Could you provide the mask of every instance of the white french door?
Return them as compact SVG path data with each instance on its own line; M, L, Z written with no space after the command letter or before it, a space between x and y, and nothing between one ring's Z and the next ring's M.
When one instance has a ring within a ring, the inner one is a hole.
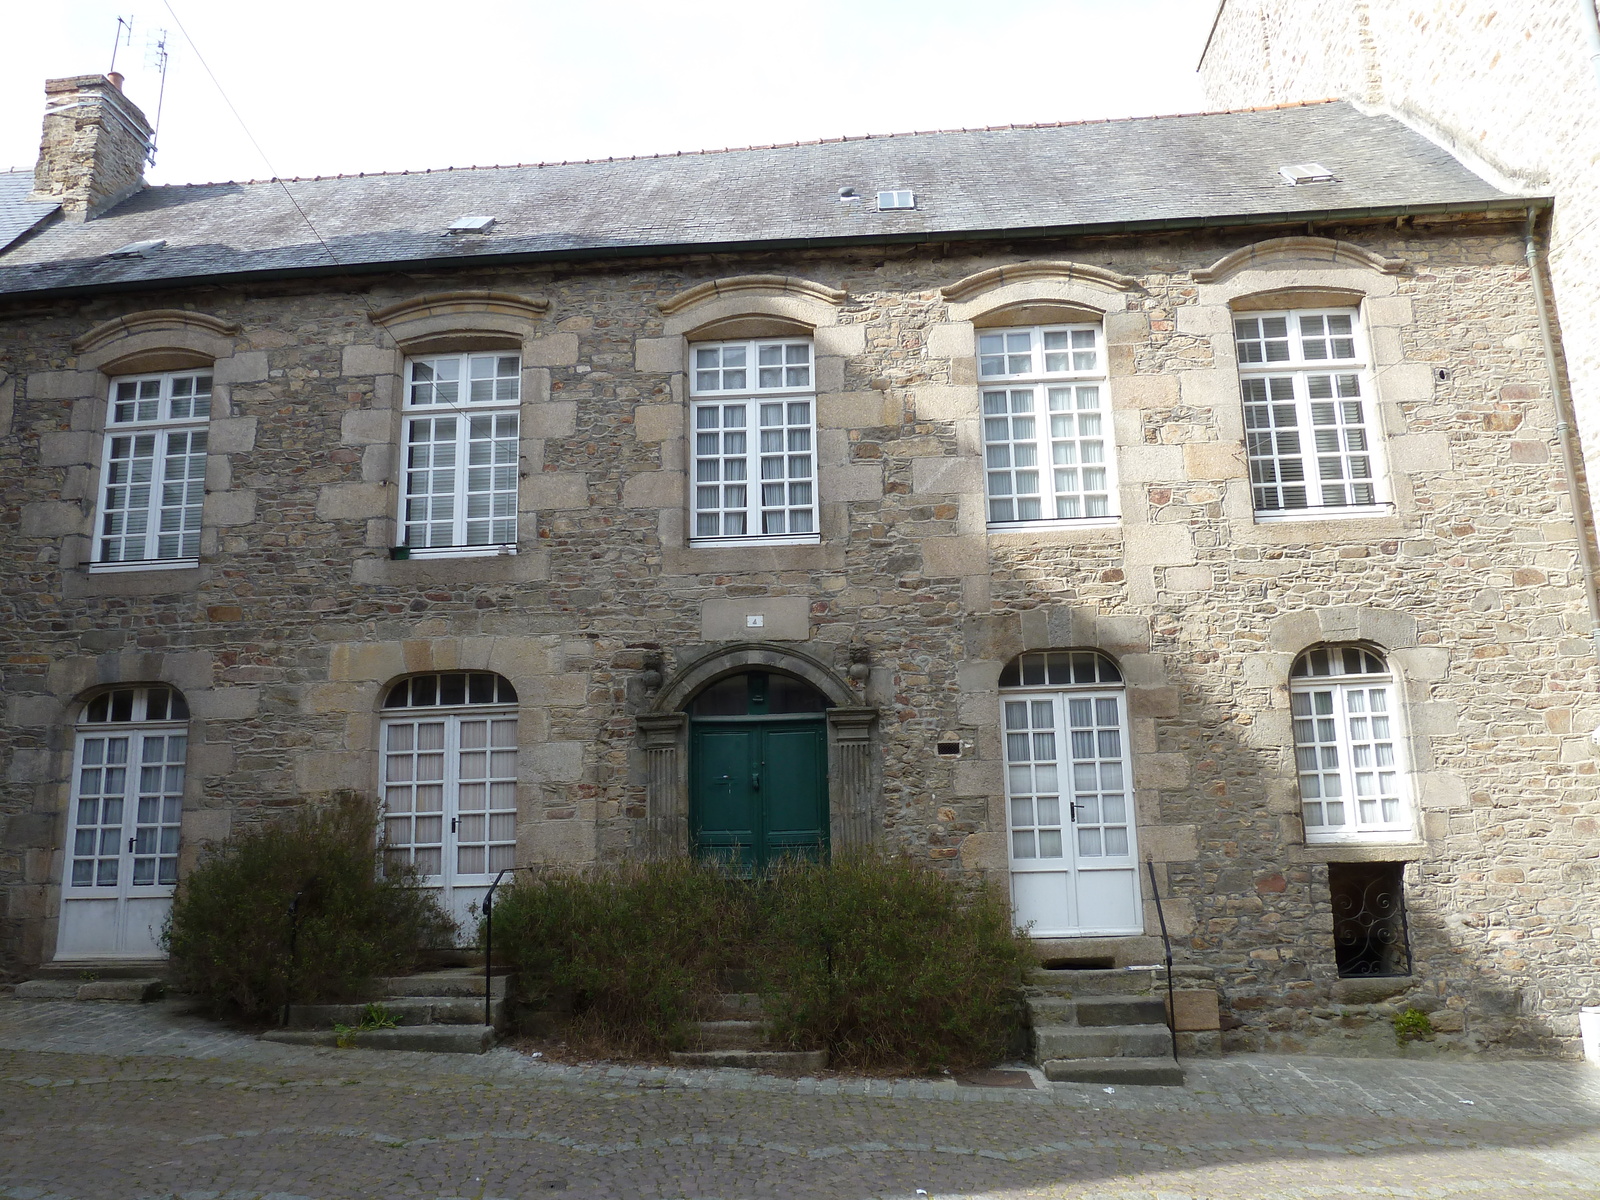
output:
M1129 935L1143 932L1125 696L1121 690L1003 693L1012 894L1016 922L1035 936Z
M425 885L440 889L445 907L457 922L463 945L475 940L481 901L498 870L513 865L516 821L517 719L514 713L478 713L438 713L383 721L383 794L385 851L391 859L416 865Z
M163 957L160 941L176 883L187 741L187 723L79 731L75 753L74 786L56 960Z

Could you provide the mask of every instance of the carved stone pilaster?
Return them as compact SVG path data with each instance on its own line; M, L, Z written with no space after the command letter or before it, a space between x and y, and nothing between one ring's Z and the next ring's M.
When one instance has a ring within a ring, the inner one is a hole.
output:
M687 754L686 749L688 717L681 713L636 717L641 746L646 751L647 831L645 850L648 858L658 860L685 856L689 851L688 822Z
M877 709L862 707L835 707L827 711L830 747L829 792L831 849L837 853L863 852L878 844L882 833L876 755L873 749L873 725L878 715Z

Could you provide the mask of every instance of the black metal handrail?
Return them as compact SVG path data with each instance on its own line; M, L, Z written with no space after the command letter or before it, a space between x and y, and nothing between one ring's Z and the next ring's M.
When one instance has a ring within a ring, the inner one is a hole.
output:
M536 871L541 868L534 866L507 867L500 871L480 904L480 909L484 923L484 1025L492 1026L491 1012L492 996L491 974L492 966L492 919L493 897L506 874L521 871Z
M1164 946L1166 975L1168 995L1167 1017L1173 1057L1176 1062L1178 1058L1178 1041L1176 1035L1176 1016L1174 995L1173 962L1170 940L1165 920L1153 859L1147 858L1147 866L1149 874Z

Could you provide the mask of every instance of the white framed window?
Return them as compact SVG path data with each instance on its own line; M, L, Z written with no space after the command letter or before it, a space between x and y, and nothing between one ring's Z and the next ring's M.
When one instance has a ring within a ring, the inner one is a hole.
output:
M988 525L1003 527L1043 521L1077 521L1114 518L1117 514L1115 465L1102 333L1098 325L1067 325L980 331L977 340L983 424Z
M404 404L405 466L400 522L409 557L453 557L514 552L517 541L517 511L520 468L519 422L521 367L519 355L494 352L453 354L412 358L407 361Z
M496 872L513 865L515 845L517 764L517 694L508 680L488 672L447 672L415 676L395 684L386 696L382 724L384 850L389 859L415 865L428 885L450 888L488 884Z
M1402 733L1396 682L1385 660L1376 652L1356 645L1313 648L1299 656L1291 669L1290 690L1294 744L1307 842L1347 840L1410 840L1414 826L1407 784L1408 765Z
M1234 325L1253 504L1257 517L1313 512L1369 511L1390 501L1380 461L1369 361L1357 311L1352 309L1258 313L1235 316Z
M209 369L120 378L111 381L92 566L103 570L193 566L199 560L209 422L212 397L212 376Z
M167 894L176 885L189 713L184 697L169 687L116 688L92 698L80 718L77 729L70 852L65 886L69 895L112 899Z
M738 544L755 538L774 544L814 543L820 540L817 512L815 390L812 342L788 337L692 345L691 402L694 443L692 542L699 545Z

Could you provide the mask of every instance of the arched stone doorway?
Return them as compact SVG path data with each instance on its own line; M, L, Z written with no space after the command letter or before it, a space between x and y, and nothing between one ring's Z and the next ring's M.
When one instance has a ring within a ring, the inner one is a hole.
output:
M805 851L804 846L844 851L874 846L881 832L881 787L875 733L876 709L858 705L853 689L825 665L806 655L765 645L727 646L684 667L663 685L648 713L636 719L647 758L647 855L663 859L698 851L720 857L746 845L757 859Z

